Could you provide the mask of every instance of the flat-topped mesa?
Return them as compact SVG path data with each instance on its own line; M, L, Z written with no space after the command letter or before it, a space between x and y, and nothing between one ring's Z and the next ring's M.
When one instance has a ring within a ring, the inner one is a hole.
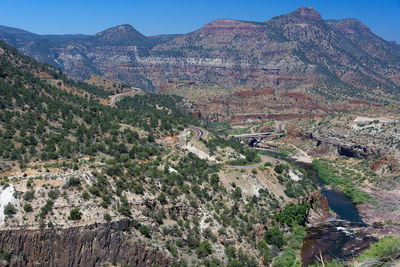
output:
M300 7L292 13L294 15L301 18L316 20L322 20L320 13L317 12L314 8L310 7Z
M250 22L246 22L226 19L219 19L211 22L207 24L200 29L201 32L209 33L213 34L218 33L232 33L237 34L249 32L253 31L258 28L260 27L260 26Z

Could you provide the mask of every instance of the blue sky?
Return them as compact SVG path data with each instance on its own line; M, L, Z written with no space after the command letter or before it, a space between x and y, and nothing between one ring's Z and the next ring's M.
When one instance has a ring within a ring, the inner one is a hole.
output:
M140 0L71 0L67 1L61 0L0 0L0 25L15 27L41 34L54 34L77 33L93 34L113 26L127 23L132 25L145 35L172 33L183 33L190 32L215 19L224 18L258 21L265 21L272 17L290 12L301 6L311 6L321 13L324 19L357 18L367 25L374 32L385 39L400 42L400 0L263 0Z

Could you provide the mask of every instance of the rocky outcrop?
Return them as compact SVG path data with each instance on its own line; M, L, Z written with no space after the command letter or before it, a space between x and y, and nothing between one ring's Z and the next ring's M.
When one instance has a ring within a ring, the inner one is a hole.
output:
M377 149L365 146L366 145L355 144L347 141L343 138L334 136L324 137L319 136L314 133L309 133L309 137L317 142L317 146L323 146L334 147L339 155L350 157L361 158L369 158L379 154L381 152Z
M226 19L219 19L221 20L216 20L212 22L205 25L201 30L204 33L210 34L214 34L219 33L241 34L254 31L258 28L260 28L260 25L247 23L245 22L238 21Z
M319 191L312 194L307 197L306 202L310 204L310 208L308 213L307 216L307 224L310 225L316 225L324 222L331 218L335 217L330 213L327 198L322 195L320 191Z
M342 144L344 145L339 145L337 149L339 155L341 155L349 157L363 158L367 158L372 155L373 155L369 149L364 146L358 145L346 144Z
M370 235L360 223L352 223L345 221L334 221L327 224L320 225L307 229L301 252L302 263L307 266L317 261L321 254L325 260L329 261L333 259L352 259L360 254L364 250L369 248L370 244L377 241L377 238Z
M320 14L314 9L311 7L301 7L292 13L294 14L294 15L299 17L302 18L316 20L320 20L322 19Z
M132 225L131 220L124 219L119 221L103 224L94 224L82 227L76 227L64 229L24 230L6 230L0 231L0 250L10 254L9 266L100 266L106 262L115 262L132 266L170 266L173 260L155 249L147 246L135 240L129 232Z

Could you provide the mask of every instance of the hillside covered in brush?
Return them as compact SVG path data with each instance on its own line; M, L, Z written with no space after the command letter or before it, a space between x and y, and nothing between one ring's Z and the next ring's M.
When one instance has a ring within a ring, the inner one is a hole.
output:
M101 102L112 93L101 88L69 80L60 71L22 55L13 48L0 41L0 147L0 173L1 192L0 241L1 261L11 265L45 261L57 265L72 265L77 263L95 265L111 262L140 266L157 265L252 266L300 262L299 253L309 213L318 211L321 207L313 204L320 196L312 179L300 168L288 161L274 166L255 151L246 148L236 141L224 139L211 133L203 140L195 139L186 126L200 123L185 111L186 101L179 97L146 93L124 98L113 108Z

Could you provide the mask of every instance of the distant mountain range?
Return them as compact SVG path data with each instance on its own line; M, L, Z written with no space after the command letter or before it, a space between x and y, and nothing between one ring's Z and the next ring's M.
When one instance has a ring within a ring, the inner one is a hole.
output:
M228 20L216 20L191 33L179 35L144 36L129 25L122 25L108 29L95 35L38 35L14 28L0 27L0 38L27 55L60 68L69 76L75 79L86 79L91 73L149 90L167 91L176 85L177 81L185 81L192 84L214 84L229 88L245 87L254 90L271 88L279 92L295 91L310 95L313 99L326 100L362 99L370 101L398 99L400 88L400 46L393 42L386 41L376 35L357 19L323 20L318 12L309 7L301 7L294 12L273 18L265 22L255 22Z

